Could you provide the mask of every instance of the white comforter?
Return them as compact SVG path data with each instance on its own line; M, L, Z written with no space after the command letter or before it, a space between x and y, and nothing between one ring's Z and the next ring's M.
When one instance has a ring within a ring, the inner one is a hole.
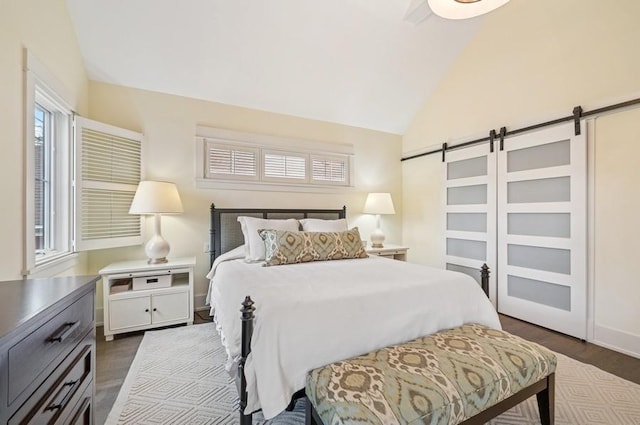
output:
M468 275L373 256L365 259L314 262L283 266L263 267L259 264L246 264L241 258L244 252L236 250L219 257L208 276L211 280L208 299L231 363L240 357L241 339L240 307L245 296L250 295L255 302L256 312L255 327L245 372L249 396L247 413L261 408L266 418L272 418L285 409L294 393L305 386L305 375L311 369L387 346L403 342L444 329L474 322L500 329L497 313L476 282Z

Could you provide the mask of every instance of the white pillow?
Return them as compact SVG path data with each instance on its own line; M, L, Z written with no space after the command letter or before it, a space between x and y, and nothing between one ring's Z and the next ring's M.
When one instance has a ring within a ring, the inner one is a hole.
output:
M266 219L251 217L241 216L236 219L240 222L245 242L245 261L252 262L265 260L265 251L264 242L257 231L264 229L299 231L299 222L295 219L278 220L274 219Z
M329 220L308 218L299 220L302 225L303 231L312 232L338 232L349 231L346 219Z

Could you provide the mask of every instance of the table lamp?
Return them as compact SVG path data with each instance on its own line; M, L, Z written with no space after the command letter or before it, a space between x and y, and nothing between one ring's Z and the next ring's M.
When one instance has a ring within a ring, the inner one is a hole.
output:
M130 214L155 215L154 234L150 240L145 244L145 253L149 259L147 263L152 264L164 263L167 261L166 257L170 250L169 243L161 236L161 215L182 213L183 209L179 194L175 183L155 181L140 181L129 211Z
M367 197L363 211L363 213L376 215L376 229L370 236L373 248L383 248L383 243L385 239L385 236L380 227L380 214L395 214L395 212L391 196L389 193L369 193Z

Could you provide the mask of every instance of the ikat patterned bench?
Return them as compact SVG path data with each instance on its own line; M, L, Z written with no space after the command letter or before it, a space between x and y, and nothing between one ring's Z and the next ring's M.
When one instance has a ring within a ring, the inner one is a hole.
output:
M306 417L306 424L330 425L375 424L385 425L416 424L482 424L536 394L542 425L554 425L554 390L556 358L552 352L538 345L503 331L472 324L440 332L344 361L337 362L314 370L308 374L305 388L308 399Z

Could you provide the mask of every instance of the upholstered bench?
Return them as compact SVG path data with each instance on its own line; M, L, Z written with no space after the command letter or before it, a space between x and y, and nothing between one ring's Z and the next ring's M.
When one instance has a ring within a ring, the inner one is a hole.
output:
M503 331L491 329L480 325L465 325L454 329L443 331L402 344L381 349L368 354L315 369L308 374L305 391L309 400L307 407L307 424L343 425L360 424L483 424L536 393L542 425L554 424L554 385L556 358L549 350Z

